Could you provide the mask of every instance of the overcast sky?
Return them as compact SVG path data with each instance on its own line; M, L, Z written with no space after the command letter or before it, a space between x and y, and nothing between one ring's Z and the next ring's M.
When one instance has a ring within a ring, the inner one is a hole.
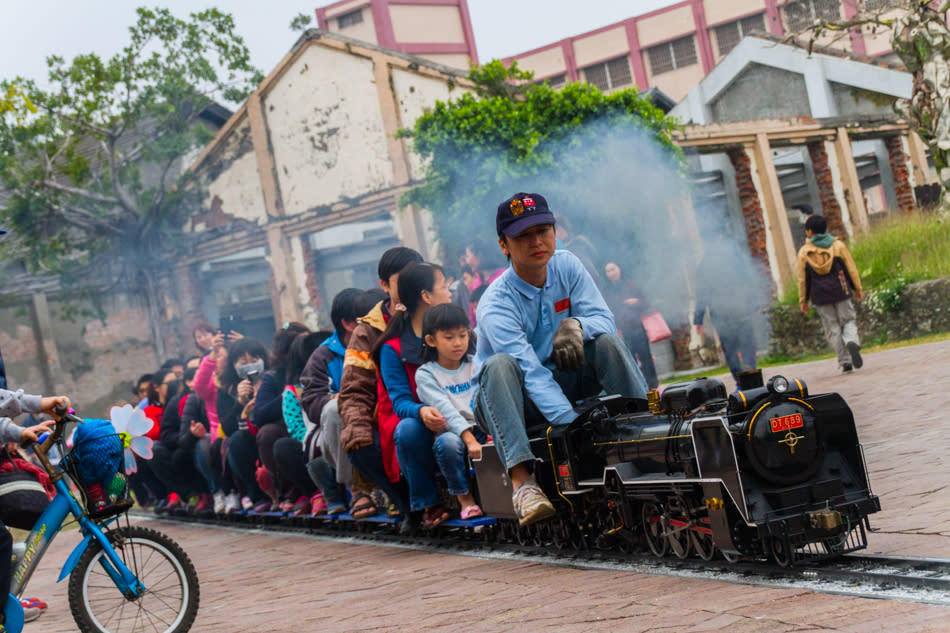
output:
M302 11L312 16L316 7L330 4L330 0L222 0L217 3L191 0L166 0L158 4L124 0L0 0L0 78L8 79L19 76L42 80L46 78L45 57L57 53L68 60L79 53L93 52L106 58L119 51L128 41L127 29L135 20L135 6L166 6L180 17L202 8L217 6L235 16L238 34L244 37L251 50L252 62L267 75L298 37L288 26L291 19ZM661 7L673 4L678 0L493 0L468 0L480 60L485 61L517 53Z

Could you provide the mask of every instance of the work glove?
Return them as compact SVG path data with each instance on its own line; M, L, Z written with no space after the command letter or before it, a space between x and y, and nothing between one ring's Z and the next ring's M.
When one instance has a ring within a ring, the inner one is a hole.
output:
M581 324L577 319L568 318L561 321L554 335L551 358L558 369L562 371L576 371L582 368L584 364L583 335Z

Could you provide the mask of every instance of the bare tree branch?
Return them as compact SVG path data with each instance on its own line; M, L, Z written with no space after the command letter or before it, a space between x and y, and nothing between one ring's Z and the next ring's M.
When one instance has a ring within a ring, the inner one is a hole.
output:
M83 189L78 188L65 185L49 180L34 181L34 186L42 187L53 190L85 198L93 201L111 204L120 204L119 200L113 197L107 196Z

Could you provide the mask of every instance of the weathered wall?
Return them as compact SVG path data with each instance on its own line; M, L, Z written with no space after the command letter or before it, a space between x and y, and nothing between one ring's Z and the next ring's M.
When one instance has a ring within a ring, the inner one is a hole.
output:
M0 309L0 345L5 363L10 387L44 395L54 392L70 396L80 413L89 416L107 416L109 406L120 400L131 400L131 385L141 374L154 372L158 367L150 340L148 324L144 308L131 303L124 296L113 296L104 303L105 321L89 316L79 316L72 320L64 318L62 302L50 301L47 310L43 310L46 301L39 302L40 314L30 299L25 298Z
M950 278L913 283L907 286L902 295L902 309L893 313L882 313L871 310L867 301L857 304L857 320L860 336L865 343L870 340L902 340L934 333L950 331ZM802 315L797 305L772 307L770 317L772 332L770 346L772 354L791 357L828 351L820 321L816 314Z
M266 213L249 124L245 118L226 139L208 163L209 168L199 173L199 182L207 194L203 206L207 211L194 217L191 229L197 232L227 223L231 217L261 224L266 221Z
M269 140L273 150L281 197L286 215L293 216L334 203L345 197L352 198L393 186L393 173L374 75L373 62L367 58L317 46L309 46L266 96L263 108L269 131Z
M424 76L398 69L393 69L392 74L393 85L398 103L398 111L401 125L406 128L410 128L414 126L416 120L431 109L437 101L445 102L449 100L458 98L467 91L457 88L450 88L446 81ZM419 179L423 178L422 161L415 152L409 152L409 160L412 179ZM412 141L406 141L411 146Z
M738 76L728 90L709 105L713 122L724 122L766 118L794 116L810 116L811 112L805 82L801 74L757 64L752 64ZM774 95L782 95L781 99L776 99Z

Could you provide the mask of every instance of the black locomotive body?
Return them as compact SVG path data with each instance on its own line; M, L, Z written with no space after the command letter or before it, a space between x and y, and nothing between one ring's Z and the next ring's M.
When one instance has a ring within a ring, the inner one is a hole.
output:
M513 520L510 483L492 444L485 445L482 459L475 464L481 503L487 515L506 519L507 529L519 538L565 542L587 541L602 547L631 548L642 542L657 555L712 557L718 549L728 558L770 556L782 566L799 560L830 557L866 547L867 516L880 510L878 498L872 494L851 410L839 394L809 395L803 382L775 376L764 385L759 374L758 384L727 396L723 382L704 378L673 385L649 402L613 397L596 400L573 424L529 430L537 479L560 512L555 520L520 529Z

